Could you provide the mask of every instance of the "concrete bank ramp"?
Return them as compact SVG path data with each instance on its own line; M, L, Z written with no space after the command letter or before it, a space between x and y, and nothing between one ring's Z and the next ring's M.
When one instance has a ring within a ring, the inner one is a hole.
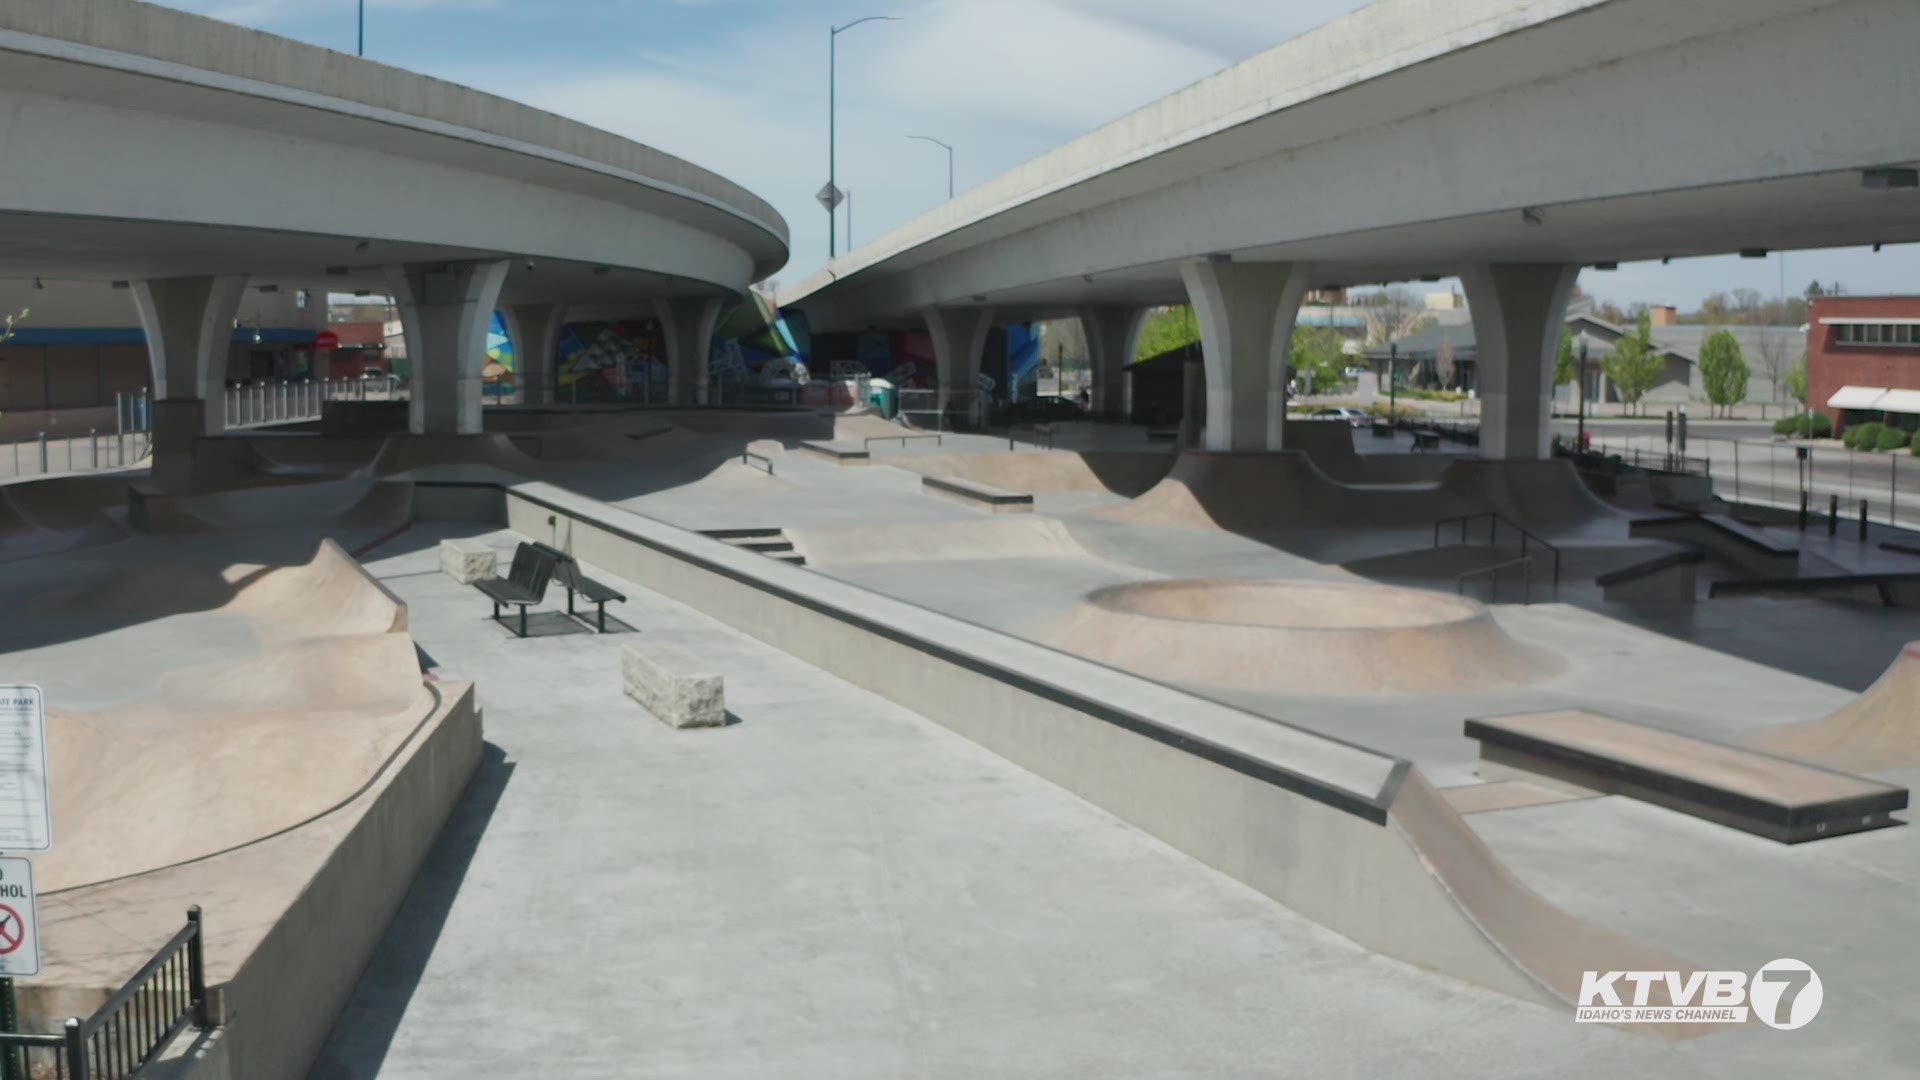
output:
M1749 747L1850 772L1869 773L1920 764L1920 641L1906 645L1879 679L1851 703L1823 718L1764 728L1743 742Z
M1059 558L1094 559L1059 520L1024 516L976 520L939 521L853 527L787 529L786 535L811 566L932 561Z
M1097 516L1125 523L1153 527L1220 529L1256 535L1341 527L1392 526L1430 522L1469 509L1463 498L1437 485L1362 486L1341 484L1328 476L1303 452L1223 453L1188 451L1181 454L1164 480L1127 505L1091 511Z
M1437 482L1444 471L1458 458L1454 455L1401 453L1362 456L1355 449L1355 438L1370 439L1370 434L1360 433L1344 421L1288 419L1285 429L1285 443L1288 448L1305 452L1319 469L1337 482L1348 484L1393 484Z
M1025 451L1014 453L962 453L891 457L884 462L889 465L931 477L964 480L1023 494L1042 494L1076 492L1109 492L1129 497L1141 495L1165 477L1174 460L1170 452L1113 452Z
M59 619L38 634L10 633L3 662L11 678L42 684L47 694L56 838L52 851L35 858L37 885L44 894L125 877L222 852L305 823L352 798L376 777L435 705L422 680L404 608L337 545L324 540L305 563L269 565L221 560L155 540L137 540L84 556L62 556L38 563L33 578L7 578L8 603L36 603ZM101 684L104 663L114 675Z
M1112 586L1095 591L1067 615L1038 629L1034 636L1044 643L1111 666L1168 682L1307 694L1376 695L1467 692L1525 685L1557 674L1565 667L1558 655L1511 639L1478 601L1435 592L1373 585L1287 580L1235 580L1164 581Z
M174 496L161 493L149 494L140 500L142 509L134 516L135 526L153 534L256 529L301 525L364 529L391 529L405 526L411 519L413 486L410 482L363 479L350 479L271 487L254 487L197 496Z
M1595 522L1618 521L1623 537L1626 517L1587 491L1567 462L1503 462L1453 458L1436 482L1403 484L1346 484L1331 478L1305 452L1289 450L1266 453L1182 452L1165 479L1129 504L1090 512L1110 520L1151 527L1208 528L1254 535L1275 535L1323 529L1401 527L1430 524L1453 516L1493 511L1531 527L1575 528Z
M0 484L0 562L117 542L128 535L123 514L114 513L125 507L130 477L123 475L54 477Z

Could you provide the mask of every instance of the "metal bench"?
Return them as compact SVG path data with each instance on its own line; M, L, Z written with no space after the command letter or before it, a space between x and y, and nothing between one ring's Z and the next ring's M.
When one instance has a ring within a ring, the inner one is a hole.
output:
M1413 444L1411 449L1415 452L1430 452L1439 450L1441 436L1439 431L1419 429L1412 432Z
M493 619L500 622L502 605L518 606L519 612L518 637L527 637L527 608L542 601L557 564L554 556L559 554L544 545L523 542L518 545L508 577L504 578L495 577L473 582L473 586L488 596L493 603Z
M605 605L611 601L626 602L625 595L602 583L596 582L585 575L576 559L547 545L535 543L534 547L554 561L554 580L567 590L567 614L577 618L575 607L576 594L597 605L597 632L605 634Z

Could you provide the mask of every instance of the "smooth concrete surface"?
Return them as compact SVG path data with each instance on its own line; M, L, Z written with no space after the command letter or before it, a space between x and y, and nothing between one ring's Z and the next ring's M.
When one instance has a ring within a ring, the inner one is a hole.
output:
M631 635L539 634L523 642L474 617L470 595L435 572L427 552L374 561L371 568L411 605L416 632L450 679L479 672L490 738L504 753L488 763L433 856L316 1069L315 1077L434 1077L512 1067L576 1076L1129 1076L1374 1075L1416 1068L1427 1076L1591 1076L1596 1068L1710 1077L1716 1038L1679 1045L1591 1025L1362 950L987 750L592 562L588 567L632 598L612 609ZM667 641L703 654L726 673L736 726L689 733L636 723L612 678L622 640ZM493 532L487 539L504 552L520 537Z

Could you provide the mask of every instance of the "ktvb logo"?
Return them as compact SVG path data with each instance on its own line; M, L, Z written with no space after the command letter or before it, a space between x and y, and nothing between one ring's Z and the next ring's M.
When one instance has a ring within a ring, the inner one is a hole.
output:
M1806 963L1792 959L1778 959L1764 965L1750 977L1739 971L1695 971L1685 975L1676 971L1586 971L1583 976L1575 1018L1578 1023L1745 1023L1751 1014L1772 1028L1787 1030L1799 1029L1814 1019L1823 1004L1823 988L1819 975ZM1667 1005L1654 1005L1649 1002L1654 987L1664 988Z

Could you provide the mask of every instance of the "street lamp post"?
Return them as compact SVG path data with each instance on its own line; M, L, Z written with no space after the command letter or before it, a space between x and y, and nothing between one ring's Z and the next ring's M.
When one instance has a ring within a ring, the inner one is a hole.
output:
M943 141L929 136L919 135L910 135L906 138L929 142L946 149L948 161L949 201L955 196L954 171L954 148Z
M1390 360L1388 370L1388 377L1390 393L1389 416L1389 424L1397 426L1397 342L1390 340Z
M364 49L365 35L364 31L365 15L365 0L359 0L358 9L358 26L357 55L364 58Z
M896 16L867 16L830 29L829 158L829 179L827 189L822 192L822 201L827 207L830 216L829 231L830 259L838 254L836 232L839 197L837 186L837 38L839 34L861 24L873 21L900 21Z
M1580 345L1577 385L1578 394L1577 403L1577 437L1575 456L1577 461L1583 461L1586 449L1585 417L1587 368L1588 364L1588 342L1583 338Z

